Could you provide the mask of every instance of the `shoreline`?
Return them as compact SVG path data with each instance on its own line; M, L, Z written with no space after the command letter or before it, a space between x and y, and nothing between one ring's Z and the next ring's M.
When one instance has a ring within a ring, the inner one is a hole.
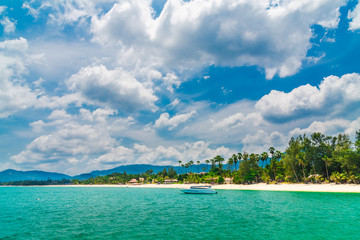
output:
M212 188L216 190L244 190L267 191L279 191L302 192L317 192L352 193L360 193L360 184L336 184L332 183L326 184L304 184L300 183L296 184L273 184L260 183L256 184L248 184L250 185L235 184L213 185ZM49 185L35 186L38 187L104 187L127 188L157 188L170 189L168 188L177 189L186 189L194 185L209 185L207 184L143 184L139 185ZM13 186L2 186L5 187L15 187ZM21 186L14 186L17 187L23 187Z

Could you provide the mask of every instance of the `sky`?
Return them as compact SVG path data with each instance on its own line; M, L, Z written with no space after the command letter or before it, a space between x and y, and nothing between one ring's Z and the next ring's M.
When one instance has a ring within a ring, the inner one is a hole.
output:
M8 169L60 172L71 175L131 164L176 165L180 162L203 161L221 155L226 159L238 152L262 153L271 147L284 152L290 137L320 132L327 135L348 134L353 139L356 131L360 129L360 3L355 0L134 0L2 0L0 4L0 171Z

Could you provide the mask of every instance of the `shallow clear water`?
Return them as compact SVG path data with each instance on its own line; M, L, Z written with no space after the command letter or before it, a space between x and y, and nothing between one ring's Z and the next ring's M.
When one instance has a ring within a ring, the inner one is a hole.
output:
M175 189L104 188L96 187L83 188L77 187L0 187L0 239L360 239L360 194L342 193L314 193L292 192L248 191L220 190L218 195L186 195Z

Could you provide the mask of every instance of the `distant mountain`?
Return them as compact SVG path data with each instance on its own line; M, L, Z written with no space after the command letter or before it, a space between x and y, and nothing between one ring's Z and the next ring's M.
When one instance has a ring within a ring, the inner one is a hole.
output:
M157 173L161 171L165 168L166 169L173 168L178 169L178 166L177 168L173 166L162 166L143 164L137 164L135 165L123 165L112 169L104 170L98 170L90 172L91 175L98 176L102 176L111 174L116 172L117 173L122 173L126 172L128 174L140 174L152 169L153 173ZM75 175L74 178L76 177Z
M22 181L25 180L37 180L39 181L51 179L51 180L72 179L84 180L92 177L103 176L108 175L114 173L122 173L126 172L128 174L140 174L152 169L153 173L157 173L166 169L173 168L179 173L179 166L163 166L144 164L137 164L135 165L123 165L112 169L104 170L96 170L89 173L85 173L71 177L71 176L64 174L52 172L36 171L19 171L10 169L0 172L0 182ZM191 169L187 169L182 167L180 169L180 173L184 173L189 171L196 172L202 172L204 167L206 167L205 163L198 165L192 165Z
M36 171L19 171L11 169L9 169L4 171L0 172L0 182L23 181L21 180L35 180L40 181L45 180L45 181L49 179L54 180L69 179L72 177L67 175L59 173L50 172Z
M153 170L153 173L157 173L163 171L164 167L167 171L170 168L174 168L179 174L179 166L174 166L166 165L168 166L163 166L144 164L138 164L134 165L123 165L112 169L104 170L99 170L93 171L87 174L83 174L72 177L75 179L83 180L76 177L78 177L84 176L82 175L87 175L91 177L102 176L108 175L114 173L122 173L126 172L128 174L139 174L144 173L149 170ZM198 165L192 165L191 169L187 169L183 167L180 168L180 173L184 173L188 171L189 170L193 172L202 172L204 167L207 169L207 165L203 164ZM88 178L83 178L86 179Z

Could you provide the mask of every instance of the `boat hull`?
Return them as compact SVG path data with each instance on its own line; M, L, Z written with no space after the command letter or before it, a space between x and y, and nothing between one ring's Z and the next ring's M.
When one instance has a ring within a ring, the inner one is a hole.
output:
M217 194L217 192L215 190L211 189L185 189L180 191L184 192L182 193L189 194Z

